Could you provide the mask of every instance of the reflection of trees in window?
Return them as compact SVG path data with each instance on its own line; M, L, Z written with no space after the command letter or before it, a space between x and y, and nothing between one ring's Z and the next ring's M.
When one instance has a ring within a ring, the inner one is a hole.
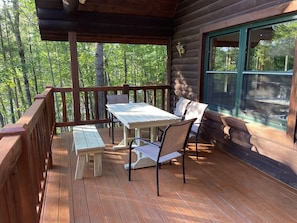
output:
M209 71L214 71L208 73L207 89L207 93L208 101L213 104L222 106L227 107L233 109L235 102L235 96L236 80L239 50L239 31L234 33L218 36L211 38L210 54L209 65Z
M231 33L233 34L224 35L212 38L211 43L211 58L209 64L209 70L224 71L236 71L237 69L238 58L239 46L239 33Z
M217 47L219 48L215 48L216 56L214 59L213 66L214 70L219 71L236 71L237 67L238 51L240 49L236 48L229 48L225 47L221 48Z
M297 26L297 22L285 22L287 23L275 24L268 27L257 29L251 29L249 32L249 43L248 70L285 71L292 70L293 68L294 55Z

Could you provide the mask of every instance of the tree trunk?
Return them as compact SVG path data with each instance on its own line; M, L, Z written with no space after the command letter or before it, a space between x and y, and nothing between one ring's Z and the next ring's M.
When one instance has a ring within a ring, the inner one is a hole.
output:
M96 43L96 55L95 53L96 58L95 62L96 68L96 85L99 86L104 86L105 81L104 80L104 76L103 57L103 43ZM101 93L98 93L98 109L99 117L100 119L105 117L105 103L104 96L103 92L99 92Z
M48 43L46 40L46 48L48 61L49 63L51 76L52 82L53 87L56 87L55 78L55 77L52 66L52 60L50 54L50 52L48 47ZM60 119L61 115L60 114L60 109L59 109L57 96L58 95L54 94L55 100L54 100L56 104L56 112L59 119Z
M55 42L56 54L56 60L58 65L59 77L60 84L58 85L61 87L63 86L62 75L61 62L60 64L61 59L60 61L59 50L59 46L57 42Z
M8 90L9 98L10 105L11 121L13 123L17 122L16 121L14 113L14 109L13 98L12 88L11 90L10 86L7 86Z
M48 42L46 40L46 47L47 55L49 63L51 76L52 80L52 84L55 88L56 87L55 78L52 66L52 62L48 46Z
M21 85L20 79L18 77L16 69L17 66L15 62L14 57L12 50L13 48L10 39L8 31L9 30L6 23L6 35L8 46L9 59L10 65L12 68L13 72L12 76L14 77L14 80L13 80L17 87L17 91L15 93L15 101L17 102L16 107L17 105L17 110L20 111L19 98L23 106L20 107L24 108L26 107L26 103L24 97L23 91ZM5 63L6 65L6 62Z
M0 113L0 118L1 128L5 127L3 126L5 125L3 116L1 112Z
M1 97L0 99L0 103L3 111L3 113L1 113L2 117L1 124L3 128L5 124L8 123L7 118L7 111L3 101Z
M22 67L23 77L25 89L27 102L29 106L32 104L31 100L31 96L28 78L26 64L24 47L22 41L20 32L19 21L19 13L20 15L19 8L19 4L18 0L13 0L14 18L14 22L15 23L11 22L12 27L15 37L17 41L18 49ZM10 15L10 19L12 22L11 18L11 16Z
M111 48L109 48L108 52L105 52L104 55L105 56L104 61L104 76L105 84L103 85L108 86L110 86L110 74L105 70L107 70L109 66L109 62L108 57L109 59L109 55L111 52Z
M6 57L6 52L3 41L3 37L2 28L0 28L1 47L2 47L3 64L5 68L6 71L9 71L9 63L10 61L14 72L14 76L17 76L14 64L11 62L13 61L12 58L13 58L11 50L11 46L9 38L7 38L9 48L8 46L8 50L9 56L11 58L9 62L8 59L7 55ZM15 100L15 104L17 109L18 118L22 117L21 116L21 111L19 105L17 90L18 85L16 83L16 77L12 77L14 84L14 95L13 95L11 87L10 87L8 82L7 84L7 88L9 89L10 107L12 108L14 107L13 102L13 97ZM15 120L15 116L13 113L13 118L11 119ZM6 28L6 33L8 37L8 34L7 30ZM14 111L14 109L11 109L11 111ZM2 119L3 121L3 116ZM11 76L13 76L12 74Z
M14 85L14 95L16 96L14 96L16 108L17 108L17 113L19 119L22 115L20 108L18 97L18 88L22 88L20 86L20 82L18 78L14 77L13 79L15 87Z
M127 61L126 50L124 53L124 81L125 85L127 82L128 70L127 65Z
M30 59L31 66L32 68L33 78L34 80L35 94L38 94L39 93L38 88L38 83L36 73L34 61L34 59L32 47L30 35L28 40L29 44L28 42L29 45Z

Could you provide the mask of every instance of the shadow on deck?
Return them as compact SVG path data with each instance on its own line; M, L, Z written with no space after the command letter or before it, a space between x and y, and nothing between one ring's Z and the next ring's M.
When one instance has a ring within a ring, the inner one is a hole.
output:
M128 171L122 166L128 161L127 150L120 150L116 151L112 149L111 139L108 135L108 129L98 129L106 145L106 149L103 158L103 177L93 177L93 171L91 165L85 169L83 180L74 180L74 176L76 161L75 153L71 151L72 139L72 133L62 133L54 138L53 149L53 160L54 168L49 172L47 189L43 213L40 222L81 222L85 223L92 222L232 222L297 222L297 191L222 151L213 147L200 146L199 160L189 152L186 157L186 184L182 184L182 175L178 160L171 165L164 165L160 171L160 197L156 197L155 174L155 168L147 168L132 171L132 181L128 182ZM116 129L116 144L120 141L122 134L122 129ZM194 151L194 145L190 145L190 149Z

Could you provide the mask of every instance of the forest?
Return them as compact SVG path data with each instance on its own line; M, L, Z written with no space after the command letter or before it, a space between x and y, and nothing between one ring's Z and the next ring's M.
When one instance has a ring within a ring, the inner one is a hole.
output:
M69 42L45 41L41 40L38 25L34 0L0 0L1 19L0 28L0 129L5 125L9 123L15 123L22 115L31 104L35 94L43 92L46 86L63 87L71 87L70 59ZM166 46L156 45L136 45L101 43L90 43L80 42L78 45L78 52L80 87L98 86L96 79L96 71L101 63L103 66L103 82L105 86L118 86L125 83L136 86L147 85L164 84L166 76L166 67L167 53Z

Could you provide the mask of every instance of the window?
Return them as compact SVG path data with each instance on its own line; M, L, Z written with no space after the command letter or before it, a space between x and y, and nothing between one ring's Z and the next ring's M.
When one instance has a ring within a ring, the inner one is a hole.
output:
M206 90L207 88L207 102L217 106L223 106L231 108L234 107L235 101L235 96L234 98L236 83L237 69L239 50L239 32L223 35L211 38L210 41L210 57L208 67L209 67L207 83Z
M297 32L297 20L287 18L283 18L278 20L262 22L257 24L251 24L229 30L209 34L207 38L207 61L205 73L205 85L204 89L205 101L209 104L209 108L213 110L256 122L282 129L286 129L292 78L294 60L295 44Z

